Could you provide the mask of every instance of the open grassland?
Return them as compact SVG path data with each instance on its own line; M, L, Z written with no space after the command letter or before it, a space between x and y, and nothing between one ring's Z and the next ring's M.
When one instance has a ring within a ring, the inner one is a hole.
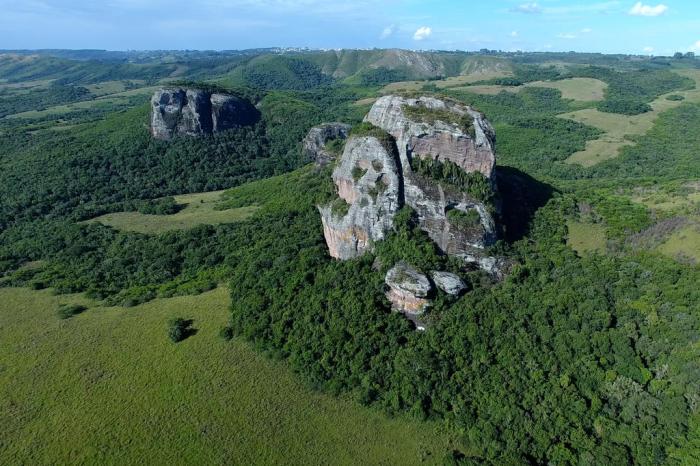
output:
M225 191L217 191L174 196L175 202L184 208L178 212L170 215L160 215L144 214L137 212L121 212L106 214L88 221L97 222L124 231L129 231L150 234L156 234L172 230L191 228L201 224L217 225L218 224L238 222L249 218L258 208L254 206L250 206L221 210L215 210L221 199L221 194Z
M690 261L696 263L700 262L700 223L696 223L687 226L671 234L658 248L660 252L670 257L684 261Z
M141 80L117 80L113 81L107 81L84 86L94 95L99 97L102 96L120 93L127 91L127 83L131 83L134 85L141 86L145 85L145 81Z
M587 223L575 221L567 221L568 235L567 244L573 249L580 254L584 254L592 252L605 252L606 246L606 240L605 227L601 224Z
M229 294L222 288L197 296L161 299L133 308L103 308L77 295L54 296L48 291L8 288L0 289L0 464L389 464L436 464L449 449L450 440L433 424L386 416L349 400L318 393L304 387L284 365L261 356L243 341L223 342L217 335L228 319ZM167 320L176 317L193 319L197 333L177 345L167 338ZM67 320L58 320L56 310L61 303L81 303L92 307L83 313Z
M604 82L597 79L587 78L571 78L557 81L538 81L526 84L525 87L543 87L552 88L560 90L562 94L562 98L585 102L600 101L604 99L604 93L608 85Z
M672 193L660 192L656 190L635 192L631 199L634 202L641 203L654 210L667 211L682 211L690 208L694 208L700 204L700 190L686 193Z
M511 86L478 84L454 87L453 90L469 92L477 94L496 95L503 91L516 93L525 88L530 87L539 87L552 88L560 90L562 94L562 98L574 100L582 102L591 102L603 100L604 96L604 92L607 84L597 79L585 78L571 78L567 79L554 81L539 81L528 83L521 86Z
M560 115L560 117L574 120L600 129L606 132L599 139L588 141L584 150L575 153L568 158L567 162L580 164L587 167L617 156L622 147L633 144L629 136L642 135L649 131L660 114L672 108L678 107L682 102L700 103L700 70L679 70L677 73L696 80L696 88L692 90L674 92L670 94L678 94L684 97L684 101L673 101L666 98L669 94L663 95L651 103L652 111L643 114L631 116L601 112L596 109L590 108Z

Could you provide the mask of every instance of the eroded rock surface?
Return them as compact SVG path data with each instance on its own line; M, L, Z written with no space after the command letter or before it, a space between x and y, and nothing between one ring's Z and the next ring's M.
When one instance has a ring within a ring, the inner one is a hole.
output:
M428 278L423 274L411 266L403 262L399 262L386 273L385 282L388 288L386 295L387 299L392 303L392 308L397 311L411 315L419 315L423 313L430 304L430 295L433 290L432 286Z
M417 212L421 226L446 254L463 256L478 254L497 240L497 233L492 206L464 192L449 188L446 184L426 177L414 172L411 167L411 160L425 158L440 162L451 161L469 174L481 173L495 190L495 132L482 114L466 106L429 97L413 99L396 96L385 96L376 101L364 120L385 130L395 138L401 164L405 196L405 202ZM448 218L447 211L455 209L468 215L470 210L478 213L479 222L471 228L462 228ZM407 107L413 108L414 112L410 116ZM424 113L429 118L420 118L420 112ZM451 118L441 118L444 114Z
M336 140L344 140L348 137L351 127L350 125L341 123L329 123L317 126L311 129L305 138L302 143L302 150L307 160L313 161L320 166L324 166L336 158L336 155L327 149L327 143Z
M254 124L259 118L258 112L252 104L244 99L233 95L211 92L199 89L171 88L164 88L155 92L151 100L152 107L151 120L151 133L156 139L170 140L176 135L196 137L247 125Z
M339 198L331 205L319 206L326 240L331 256L340 259L350 259L363 254L372 247L372 243L384 239L388 231L392 228L394 216L402 205L400 172L395 154L386 148L380 140L374 137L352 137L347 141L341 160L333 172L333 180L337 188Z
M464 105L428 97L413 99L395 96L386 96L378 99L364 120L389 134L382 142L375 138L350 138L333 175L339 197L349 204L348 213L333 216L331 206L321 207L325 236L332 256L341 259L356 257L371 248L373 242L383 239L390 228L396 210L404 205L410 206L417 214L420 226L444 253L460 257L497 275L496 258L489 258L484 251L497 240L496 206L483 190L469 189L472 185L494 192L496 188L495 175L494 130L482 114ZM436 179L431 172L420 167L423 162L449 168L463 178L458 185L448 179ZM381 196L372 196L380 179L391 180L390 185L399 187ZM309 147L318 148L323 137L320 131L309 139ZM370 166L375 159L382 164L378 168ZM417 162L416 171L411 166Z
M433 271L431 275L434 282L437 287L446 293L455 296L457 296L465 290L466 286L460 277L452 273L441 271Z

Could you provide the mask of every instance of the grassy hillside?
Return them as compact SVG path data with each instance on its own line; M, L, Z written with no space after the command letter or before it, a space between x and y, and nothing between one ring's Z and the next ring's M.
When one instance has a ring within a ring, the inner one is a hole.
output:
M78 295L53 296L49 291L0 288L0 420L3 432L0 442L0 464L75 464L79 463L122 464L328 464L329 459L338 464L438 464L450 447L449 437L437 432L437 426L403 418L388 419L382 413L358 406L353 400L320 394L302 385L284 364L266 359L242 341L224 342L217 335L229 318L229 293L223 288L195 297L164 299L130 309L104 308ZM198 333L176 345L167 338L167 320L174 317L192 318ZM68 320L59 320L56 313L59 303L85 303L90 310Z

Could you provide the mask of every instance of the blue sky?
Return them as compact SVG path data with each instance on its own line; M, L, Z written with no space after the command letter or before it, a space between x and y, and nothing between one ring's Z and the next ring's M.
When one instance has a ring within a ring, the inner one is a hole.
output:
M327 48L345 48L396 47L414 49L476 50L481 48L534 51L587 51L613 53L670 54L676 51L700 51L700 2L696 0L637 1L633 0L605 1L555 0L524 1L512 0L386 0L380 1L358 0L345 2L328 0L0 0L0 49L29 48L95 48L115 50L140 49L235 49L277 46Z

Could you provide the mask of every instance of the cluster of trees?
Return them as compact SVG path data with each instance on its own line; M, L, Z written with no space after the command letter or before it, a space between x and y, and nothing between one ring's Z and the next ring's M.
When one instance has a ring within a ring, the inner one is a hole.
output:
M410 75L407 70L397 69L391 69L384 67L380 67L376 68L370 68L360 73L359 83L363 86L381 86L389 83L410 80Z
M412 170L421 175L426 176L443 183L448 188L453 188L459 191L468 193L473 198L485 202L493 202L494 193L491 184L487 178L483 176L480 172L468 173L458 165L448 160L441 161L428 157L413 157L410 162Z
M50 106L93 99L93 96L87 88L80 86L74 86L54 84L45 88L19 93L12 93L8 95L4 95L0 92L0 118L10 115L27 111L36 110L43 110Z

